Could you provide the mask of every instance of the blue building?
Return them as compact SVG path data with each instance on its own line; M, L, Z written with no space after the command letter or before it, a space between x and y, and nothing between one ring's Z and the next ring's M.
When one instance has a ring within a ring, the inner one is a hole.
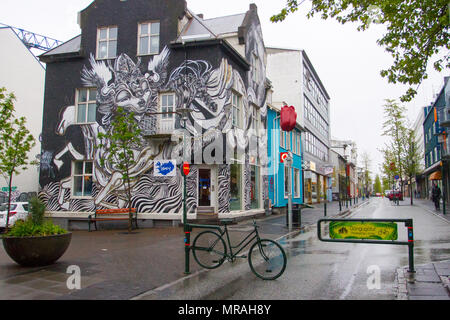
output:
M280 111L275 108L268 106L268 113L267 121L268 131L268 152L269 166L268 170L269 180L268 186L269 186L268 194L273 207L278 208L287 206L288 202L288 175L291 174L292 178L292 186L293 204L303 204L302 156L301 131L297 128L290 132L285 132L280 129ZM293 155L293 165L290 173L284 162L281 162L280 153L291 151Z
M429 197L432 185L432 181L436 182L442 190L442 161L443 144L438 138L445 130L445 128L440 126L440 109L444 106L440 105L445 101L438 96L438 97L432 105L424 108L425 119L423 124L424 132L424 147L425 169L423 173L426 180L425 186L426 188L425 192Z

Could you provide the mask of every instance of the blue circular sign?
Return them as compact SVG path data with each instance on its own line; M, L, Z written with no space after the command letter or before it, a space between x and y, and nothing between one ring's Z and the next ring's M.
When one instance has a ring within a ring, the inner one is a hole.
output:
M398 177L400 176L396 175L393 177L397 180L400 178Z

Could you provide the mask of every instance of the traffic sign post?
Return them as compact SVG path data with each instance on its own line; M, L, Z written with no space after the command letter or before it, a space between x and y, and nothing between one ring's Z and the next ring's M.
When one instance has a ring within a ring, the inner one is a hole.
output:
M185 274L190 274L190 270L189 266L190 264L189 258L190 251L189 253L190 247L190 234L192 230L192 228L188 225L187 220L187 206L186 201L187 195L186 178L188 174L189 176L190 171L190 167L189 162L185 161L182 166L184 190L183 201L183 221L185 237L184 241L185 245Z

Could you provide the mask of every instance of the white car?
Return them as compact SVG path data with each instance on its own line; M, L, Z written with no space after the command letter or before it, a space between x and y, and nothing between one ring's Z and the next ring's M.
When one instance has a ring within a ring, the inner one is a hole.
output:
M8 225L10 227L14 225L16 221L21 220L25 221L28 216L29 212L28 211L28 206L29 206L28 202L11 202L10 209L10 215ZM7 207L8 205L9 204L5 203L0 206L0 228L5 228L6 226L7 214Z

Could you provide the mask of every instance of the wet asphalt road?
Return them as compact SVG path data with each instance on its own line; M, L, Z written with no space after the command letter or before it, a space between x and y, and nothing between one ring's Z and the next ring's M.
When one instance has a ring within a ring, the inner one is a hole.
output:
M392 245L338 243L320 242L317 237L317 229L314 225L305 232L286 239L279 239L288 254L288 263L285 273L276 281L264 281L257 278L250 272L247 261L232 264L227 263L219 269L210 271L161 291L153 298L188 299L231 299L235 300L258 299L308 300L315 299L338 300L342 299L357 300L392 300L396 298L395 277L396 269L408 265L408 246ZM450 223L417 206L411 206L405 203L399 206L393 206L387 199L373 198L369 203L354 211L348 218L376 218L403 219L412 218L414 223L415 253L415 265L450 259ZM403 223L398 223L399 241L407 241L406 228ZM375 280L378 273L380 277L379 287Z

